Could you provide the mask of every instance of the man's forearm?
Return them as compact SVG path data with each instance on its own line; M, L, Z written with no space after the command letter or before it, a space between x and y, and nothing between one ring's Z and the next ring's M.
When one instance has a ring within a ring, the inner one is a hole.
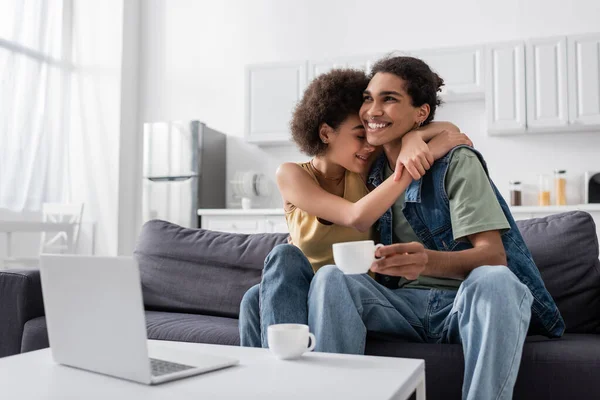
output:
M431 250L426 250L428 257L428 262L425 269L421 274L429 276L460 279L465 279L468 274L474 269L480 266L487 265L507 265L506 258L504 251L493 251L487 246L478 247L466 250L453 252L447 252Z

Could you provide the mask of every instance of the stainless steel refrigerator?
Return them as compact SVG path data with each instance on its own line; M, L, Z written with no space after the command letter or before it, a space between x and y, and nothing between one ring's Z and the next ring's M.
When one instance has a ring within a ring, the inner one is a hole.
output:
M143 194L143 209L142 213L144 222L151 219L161 219L194 229L201 225L196 211L200 208L226 208L226 135L210 128L200 121L186 121L158 122L144 124Z

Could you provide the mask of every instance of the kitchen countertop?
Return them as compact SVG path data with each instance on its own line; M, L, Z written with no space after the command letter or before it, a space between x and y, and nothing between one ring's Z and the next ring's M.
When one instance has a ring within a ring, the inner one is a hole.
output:
M511 211L517 213L521 212L530 213L558 213L563 212L580 210L585 211L600 211L600 204L581 204L577 205L555 206L516 206L510 207Z
M510 207L511 211L515 213L555 213L579 210L586 211L595 211L600 212L600 204L581 204L577 205L555 206L520 206ZM285 215L283 208L265 209L251 209L231 208L229 209L198 209L197 214L201 216L228 216L277 215Z

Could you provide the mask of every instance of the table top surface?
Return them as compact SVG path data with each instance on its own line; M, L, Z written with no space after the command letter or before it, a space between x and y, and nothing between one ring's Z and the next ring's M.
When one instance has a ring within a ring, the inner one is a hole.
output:
M75 223L63 222L54 222L32 221L0 220L0 232L30 232L53 231L68 231L73 229Z
M248 348L203 344L149 340L148 345L150 357L191 364L204 354L221 355L237 358L241 364L229 368L154 386L149 386L56 364L52 359L50 348L0 359L0 386L3 398L42 399L100 399L115 398L138 399L223 399L228 398L285 399L378 399L405 398L413 391L424 376L424 360L413 359L317 353L307 353L299 359L288 361L277 360L267 349Z

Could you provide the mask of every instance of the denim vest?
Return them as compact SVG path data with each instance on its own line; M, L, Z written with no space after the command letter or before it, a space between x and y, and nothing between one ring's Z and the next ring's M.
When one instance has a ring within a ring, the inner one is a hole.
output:
M468 146L460 146L455 148L442 158L436 161L428 172L420 180L412 182L406 190L403 214L415 232L427 249L442 251L459 251L472 248L471 242L454 240L450 214L449 201L445 188L445 178L453 152L459 148ZM530 290L534 298L530 333L541 334L551 337L559 337L564 333L565 324L555 303L545 286L538 269L519 231L504 199L490 179L491 185L510 225L510 230L504 233L502 237L507 259L508 267ZM382 244L388 245L392 243L392 209L390 207L376 224ZM383 182L384 169L387 158L383 153L376 161L370 172L368 183L376 187ZM470 148L478 156L487 174L487 166L481 154Z

